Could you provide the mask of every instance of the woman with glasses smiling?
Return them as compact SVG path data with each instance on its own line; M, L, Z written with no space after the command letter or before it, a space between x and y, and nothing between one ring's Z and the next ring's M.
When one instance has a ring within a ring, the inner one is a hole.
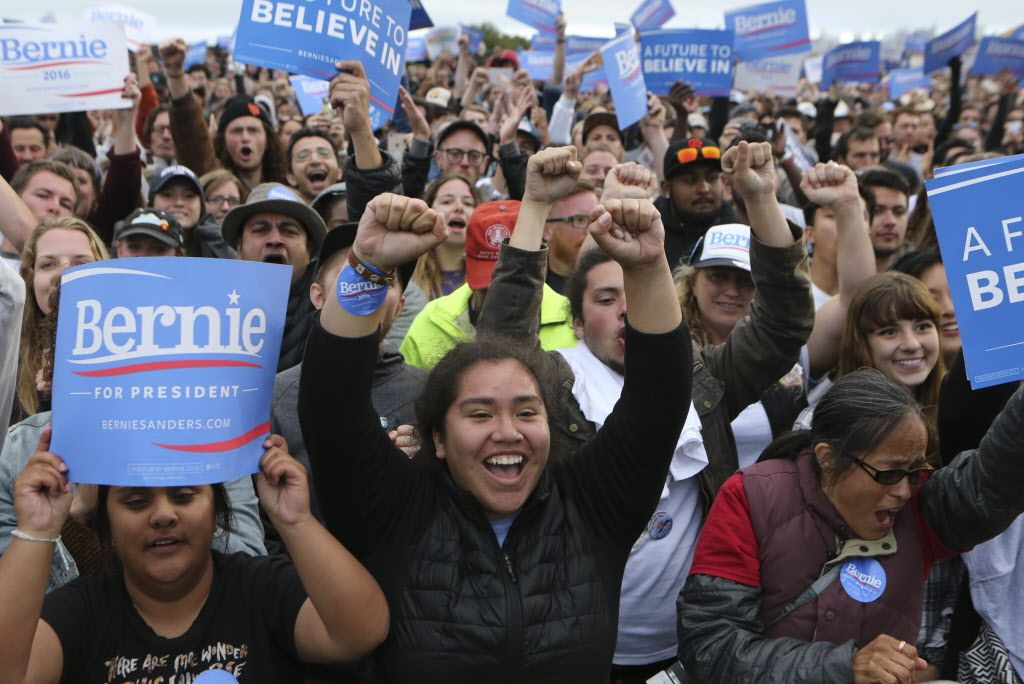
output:
M218 226L222 224L224 218L230 210L239 205L242 199L242 187L241 182L234 174L224 169L216 169L205 174L199 179L206 199L206 208Z
M793 432L774 441L757 464L733 476L720 491L699 539L691 572L678 603L681 666L694 681L749 681L753 678L791 682L912 682L928 665L916 651L925 577L934 562L982 543L1004 530L1024 509L1018 483L1024 474L1024 395L1018 389L977 450L963 453L950 466L934 472L926 459L930 428L921 407L906 386L875 369L861 369L841 377L818 403L810 429Z

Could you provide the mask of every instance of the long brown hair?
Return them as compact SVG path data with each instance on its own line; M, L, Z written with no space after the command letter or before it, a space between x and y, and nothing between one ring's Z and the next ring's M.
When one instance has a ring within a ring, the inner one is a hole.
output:
M414 283L432 300L443 295L443 281L440 267L435 248L420 256L410 281ZM425 203L431 208L437 197L441 187L450 181L457 180L466 184L473 198L475 207L479 202L474 186L465 176L454 173L449 173L441 176L431 183L425 194ZM470 217L467 217L467 229L468 223Z
M48 337L45 327L45 316L36 299L34 283L37 244L41 236L54 229L78 231L86 235L95 261L109 259L107 251L97 234L82 220L72 217L47 218L39 223L30 235L21 254L20 273L26 285L26 295L19 350L19 363L17 389L17 396L23 412L28 415L39 412L39 404L36 380L39 373L44 367L44 355L53 352L43 343Z
M863 367L874 367L869 342L869 334L881 327L893 324L900 320L931 320L935 328L937 337L940 326L940 311L933 297L919 280L903 273L885 272L871 277L851 301L842 338L836 377L840 378ZM937 408L941 381L945 373L944 361L939 351L934 367L923 384L916 388L910 388L933 428L937 425Z
M286 183L285 172L286 172L285 153L280 144L276 133L267 121L260 117L260 122L265 134L265 148L261 164L261 170L260 183L275 182ZM216 158L224 168L230 171L240 179L243 175L232 160L226 146L226 129L218 131L213 140L213 145ZM242 182L242 197L243 201L252 189Z

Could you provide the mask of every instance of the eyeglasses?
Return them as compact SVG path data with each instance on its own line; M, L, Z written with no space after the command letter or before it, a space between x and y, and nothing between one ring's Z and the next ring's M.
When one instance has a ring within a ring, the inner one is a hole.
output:
M152 131L154 134L161 135L170 130L170 125L155 125L152 127Z
M234 208L240 204L240 199L234 197L219 195L214 195L207 198L207 204L216 205L221 205L225 203L230 207Z
M478 166L486 157L485 153L475 150L465 150L457 148L447 148L441 151L445 153L449 162L453 164L460 163L464 156L468 159L469 164L473 166Z
M296 161L304 162L310 160L314 154L314 150L310 149L304 149L295 153L295 157ZM328 147L319 147L315 149L315 154L321 159L326 160L331 158L334 154L332 149Z
M908 471L903 469L892 469L880 470L866 464L863 460L853 457L854 462L858 465L873 479L880 484L887 486L897 485L906 477L911 485L921 485L928 481L934 472L933 466L926 464L920 468Z
M695 161L698 157L706 159L721 159L721 151L719 147L711 146L704 146L702 147L683 147L676 152L677 159L680 163L685 164Z
M590 222L589 217L586 215L579 214L570 216L550 218L546 219L545 223L563 222L569 224L576 229L584 229L588 227Z

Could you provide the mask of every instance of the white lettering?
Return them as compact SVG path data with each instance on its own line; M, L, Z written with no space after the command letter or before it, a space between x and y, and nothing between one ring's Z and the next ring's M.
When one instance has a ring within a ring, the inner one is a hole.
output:
M995 271L987 270L966 275L973 308L976 311L995 307L1003 302L1003 291L998 287L999 277Z
M992 255L986 244L974 226L968 228L965 240L965 246L962 261L967 262L971 252L980 250L987 256L991 257ZM976 242L972 245L972 238Z

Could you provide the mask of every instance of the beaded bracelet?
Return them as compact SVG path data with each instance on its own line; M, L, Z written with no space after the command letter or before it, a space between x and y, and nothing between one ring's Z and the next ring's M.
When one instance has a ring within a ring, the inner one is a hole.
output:
M356 255L354 250L349 250L348 262L361 277L371 282L382 285L390 285L394 280L394 269L388 272L384 272L362 262Z
M14 529L11 533L16 538L28 541L36 542L55 543L59 542L61 540L61 536L59 535L55 538L46 538L38 537L22 531L18 529Z

